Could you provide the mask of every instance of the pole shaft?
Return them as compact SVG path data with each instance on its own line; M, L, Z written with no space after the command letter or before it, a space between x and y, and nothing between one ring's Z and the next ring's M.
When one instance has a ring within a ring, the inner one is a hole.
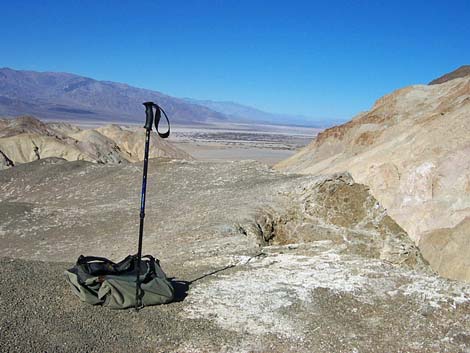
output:
M144 161L141 196L140 215L140 220L139 235L138 248L136 262L137 277L136 280L136 310L141 306L142 295L141 297L140 278L140 265L142 254L143 233L144 227L145 210L146 192L147 180L148 164L148 160L150 140L151 127L146 130L146 137L145 144Z

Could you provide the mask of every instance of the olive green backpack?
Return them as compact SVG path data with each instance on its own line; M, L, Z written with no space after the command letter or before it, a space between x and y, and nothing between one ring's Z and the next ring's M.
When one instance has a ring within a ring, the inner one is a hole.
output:
M74 294L78 296L82 301L94 305L98 304L114 309L124 309L136 306L136 289L137 267L139 267L139 275L141 290L141 298L142 306L156 305L171 302L174 298L174 288L161 268L158 260L149 255L143 256L140 260L140 265L136 266L137 262L136 257L130 255L120 262L115 263L105 258L81 255L78 259L75 266L64 272L67 281L70 285Z

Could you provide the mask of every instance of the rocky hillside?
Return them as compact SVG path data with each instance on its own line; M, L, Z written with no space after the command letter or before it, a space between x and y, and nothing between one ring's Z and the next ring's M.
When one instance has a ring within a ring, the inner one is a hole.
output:
M346 171L351 173L355 181L368 185L374 195L393 217L424 250L424 255L435 269L447 277L470 280L470 267L463 264L470 250L469 238L462 236L462 229L470 224L464 221L470 214L470 123L470 75L427 86L420 85L403 88L379 99L369 112L360 114L348 123L328 129L318 135L311 144L292 157L278 164L277 169L298 173L317 174ZM446 246L435 246L435 242Z
M142 160L144 152L145 133L144 129L127 130L115 125L110 125L96 129L83 130L76 126L63 123L45 123L28 116L14 119L0 119L0 169L49 157L59 157L68 160L82 160L100 163L114 163L135 162ZM163 140L154 133L151 139L150 158L163 157L181 159L192 159L187 153L175 147L167 141Z
M429 83L430 85L443 83L449 81L453 79L469 76L470 76L470 65L463 65L457 69L440 77L436 79L435 79Z

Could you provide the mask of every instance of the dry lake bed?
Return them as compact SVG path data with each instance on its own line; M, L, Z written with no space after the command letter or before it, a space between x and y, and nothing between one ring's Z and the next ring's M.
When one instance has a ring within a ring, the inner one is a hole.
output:
M297 150L308 144L321 129L305 127L295 127L268 125L227 124L226 125L195 127L191 126L177 126L172 129L171 142L178 147L191 155L197 160L255 160L270 165L274 164L293 155Z

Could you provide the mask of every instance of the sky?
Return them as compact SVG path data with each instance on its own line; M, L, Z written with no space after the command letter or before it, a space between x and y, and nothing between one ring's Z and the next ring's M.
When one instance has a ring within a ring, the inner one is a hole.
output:
M0 67L29 70L69 72L101 80L124 82L135 86L159 91L173 96L238 102L276 113L302 114L317 119L349 119L356 114L370 108L376 99L399 88L413 84L423 84L470 61L470 1L300 1L216 0L130 1L71 1L8 1L0 0Z

